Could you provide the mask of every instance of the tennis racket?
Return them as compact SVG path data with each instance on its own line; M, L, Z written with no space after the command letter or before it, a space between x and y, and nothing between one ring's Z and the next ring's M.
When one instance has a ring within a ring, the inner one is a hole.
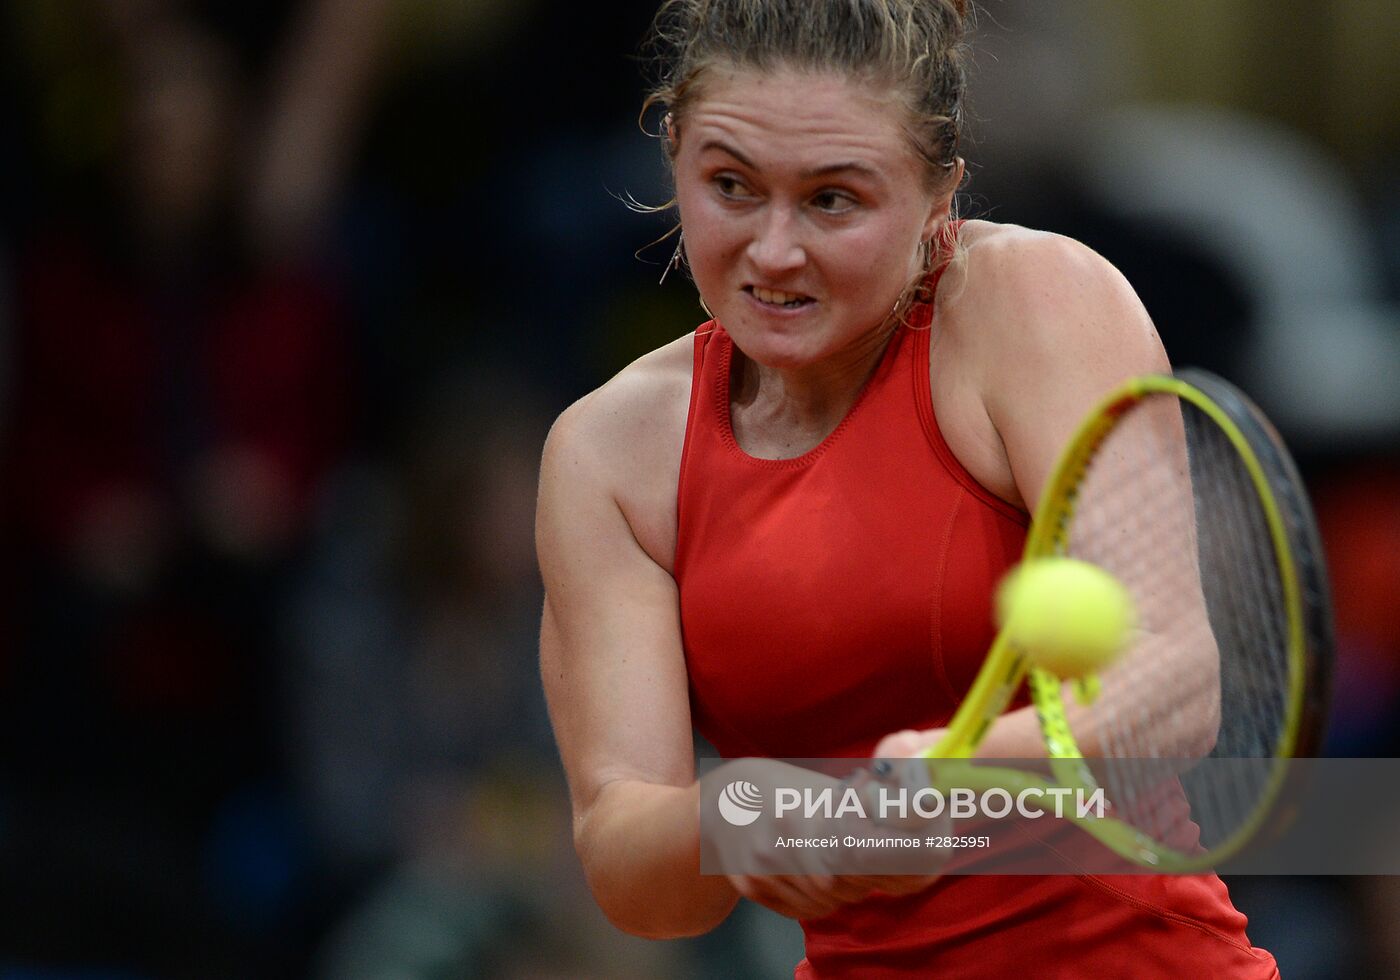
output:
M1261 412L1237 388L1203 371L1135 377L1110 394L1083 421L1057 463L1034 515L1023 557L1067 556L1096 564L1126 586L1137 606L1138 626L1124 651L1098 675L1066 682L1034 666L1033 652L1018 648L1001 632L942 740L924 753L933 785L1008 789L1065 787L1104 791L1109 807L1105 817L1067 815L1118 855L1140 866L1182 872L1207 869L1236 853L1265 826L1286 776L1286 759L1313 754L1320 744L1329 687L1332 641L1330 606L1322 553L1305 490L1282 442ZM1026 683L1050 759L1049 774L965 763Z

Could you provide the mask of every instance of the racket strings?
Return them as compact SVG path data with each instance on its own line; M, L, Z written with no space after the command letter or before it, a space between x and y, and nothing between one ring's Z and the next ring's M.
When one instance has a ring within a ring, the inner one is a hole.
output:
M1121 817L1165 844L1199 832L1206 846L1236 830L1253 813L1266 788L1269 767L1258 765L1191 767L1194 760L1272 759L1286 726L1288 699L1287 619L1278 559L1252 477L1226 434L1205 414L1169 395L1151 396L1127 411L1100 445L1082 478L1064 544L1068 555L1098 564L1119 579L1134 597L1140 618L1137 639L1101 676L1102 694L1092 705L1079 705L1067 694L1065 714L1083 753L1105 758L1103 787Z
M1214 534L1202 536L1206 546L1200 549L1203 580L1215 587L1206 593L1222 652L1220 680L1225 722L1218 731L1212 758L1267 757L1272 753L1264 742L1276 728L1277 718L1267 701L1253 695L1254 682L1247 661L1231 654L1248 649L1247 628L1258 630L1258 651L1266 655L1280 642L1270 617L1227 616L1223 611L1245 609L1251 596L1263 596L1267 605L1274 605L1266 582L1261 584L1250 570L1265 567L1266 556L1260 551L1266 531L1261 518L1229 512L1251 498L1248 473L1237 464L1234 450L1209 421L1188 413L1194 468L1201 476L1196 479L1199 518ZM1188 773L1183 780L1192 799L1194 815L1207 836L1244 820L1263 788L1252 773L1244 770L1213 789Z
M1140 616L1140 641L1104 676L1105 694L1092 709L1070 709L1071 725L1082 747L1098 742L1097 754L1117 760L1156 759L1167 751L1170 718L1161 718L1154 724L1131 724L1144 697L1163 684L1164 659L1152 651L1171 623L1185 620L1176 592L1159 588L1170 568L1159 567L1164 553L1193 537L1191 514L1181 493L1123 493L1123 487L1185 487L1184 459L1175 459L1168 450L1175 440L1170 421L1134 411L1109 433L1084 478L1068 544L1071 555L1107 568L1135 594ZM1165 831L1163 809L1131 805L1150 798L1150 791L1157 782L1139 765L1116 765L1107 782L1111 799L1122 809L1134 809L1132 819L1157 837Z
M1286 728L1289 702L1288 629L1283 583L1274 542L1250 474L1223 433L1207 420L1202 424L1199 445L1211 447L1212 455L1200 468L1202 490L1198 499L1202 514L1225 532L1228 549L1214 559L1204 578L1209 583L1223 583L1229 589L1206 592L1212 603L1212 620L1228 642L1222 642L1221 673L1222 724L1212 756L1217 760L1271 760L1278 752ZM1229 835L1252 815L1268 788L1272 766L1243 761L1219 763L1183 778L1208 843Z

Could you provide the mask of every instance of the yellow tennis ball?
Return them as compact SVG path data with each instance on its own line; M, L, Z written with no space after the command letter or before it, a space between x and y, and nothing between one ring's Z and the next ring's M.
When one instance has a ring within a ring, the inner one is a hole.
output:
M1129 592L1113 575L1091 563L1062 557L1029 560L1016 568L1002 581L997 594L997 619L1012 643L1023 650L1033 664L1067 680L1100 671L1126 646L1136 625L1136 611Z

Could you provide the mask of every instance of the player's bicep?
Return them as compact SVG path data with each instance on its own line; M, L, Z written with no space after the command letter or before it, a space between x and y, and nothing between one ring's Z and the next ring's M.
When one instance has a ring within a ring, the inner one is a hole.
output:
M1146 310L1126 280L1110 264L1082 245L1056 236L1046 236L1007 258L1011 265L1006 315L1013 321L993 362L993 380L988 384L987 407L1003 443L1014 481L1027 507L1033 509L1061 451L1090 409L1115 386L1132 376L1171 370L1166 355Z
M541 674L577 817L582 817L604 785L619 778L682 786L694 778L686 675L681 645L677 591L673 578L642 550L608 487L606 466L597 456L604 451L584 428L565 418L551 436L543 462L537 528L537 545L547 596L541 632Z

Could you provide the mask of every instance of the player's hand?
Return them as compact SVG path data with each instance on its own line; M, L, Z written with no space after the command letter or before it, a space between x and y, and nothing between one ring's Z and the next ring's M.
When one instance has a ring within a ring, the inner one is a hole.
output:
M923 890L937 881L939 875L775 875L771 876L729 875L728 879L739 894L784 916L796 919L811 919L826 916L847 905L862 901L875 894L904 895Z
M879 759L907 758L919 755L922 751L940 742L946 733L946 728L933 728L924 730L907 729L895 732L882 738L875 748L872 758Z
M782 822L765 814L741 838L731 839L729 846L742 848L744 853L730 852L737 866L755 869L755 873L726 875L733 888L741 895L784 916L797 919L819 918L876 894L903 895L925 889L938 879L946 855L929 848L873 848L856 852L846 847L776 852L768 845L778 836L853 836L865 838L900 834L904 831L871 820L846 815L835 827L829 819L804 832L802 821L791 813ZM869 814L880 783L866 771L860 770L841 781L833 781L832 789L839 796L854 786ZM744 760L728 768L725 779L737 773L758 778L757 766L766 769L783 764L762 760ZM909 831L922 839L930 831L930 821L921 821L917 829ZM761 873L765 866L773 867L772 873ZM862 873L839 873L854 868Z
M851 852L812 852L809 861L814 873L799 875L730 875L730 882L740 894L783 915L799 919L818 918L877 894L900 896L923 890L936 881L947 854L924 847L916 851L896 848L888 850L877 849L860 853L863 874L838 874L833 871L852 860ZM862 768L842 781L842 787L853 787L860 796L869 819L847 818L842 831L856 837L890 836L910 833L917 837L949 832L950 820L918 820L903 829L896 822L876 821L878 788L892 786L889 777L877 777ZM912 854L918 854L917 868L930 873L909 873ZM881 873L884 865L890 873Z

